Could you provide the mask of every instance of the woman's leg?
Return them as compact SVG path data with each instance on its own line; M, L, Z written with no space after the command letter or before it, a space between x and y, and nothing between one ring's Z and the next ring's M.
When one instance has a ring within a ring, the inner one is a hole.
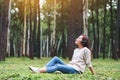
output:
M46 65L46 67L50 67L55 65L56 64L60 64L65 65L65 63L59 58L55 56L55 57L52 58Z
M50 71L51 69L50 73L52 71L53 72L57 70L56 65L56 64L65 65L65 63L59 58L55 56L56 57L54 57L47 63L45 67L41 68L32 67L32 66L29 67L32 71L37 72L44 72L42 73L47 72L47 70L48 66Z
M63 73L76 74L79 72L77 71L72 67L67 65L57 64L55 65L50 67L46 67L46 72L51 73L55 72L56 71L61 71Z

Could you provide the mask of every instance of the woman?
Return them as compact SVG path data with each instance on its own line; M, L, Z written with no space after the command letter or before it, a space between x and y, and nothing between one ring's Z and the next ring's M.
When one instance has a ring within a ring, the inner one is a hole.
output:
M38 68L30 66L29 68L34 72L38 72L43 73L47 72L48 73L52 73L56 71L59 71L63 73L67 73L74 74L82 73L85 71L85 67L88 66L93 75L94 74L95 74L94 70L91 63L91 53L89 44L89 40L87 36L85 35L81 35L75 40L75 44L79 47L75 49L74 52L73 57L72 55L72 60L67 64L64 63L60 58L56 57L56 56L51 59L46 65L46 66L42 68Z

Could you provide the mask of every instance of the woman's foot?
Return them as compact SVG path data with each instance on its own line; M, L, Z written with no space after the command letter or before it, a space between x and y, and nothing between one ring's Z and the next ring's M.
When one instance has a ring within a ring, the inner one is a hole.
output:
M31 66L29 66L29 69L33 71L33 72L40 73L40 68L35 67Z

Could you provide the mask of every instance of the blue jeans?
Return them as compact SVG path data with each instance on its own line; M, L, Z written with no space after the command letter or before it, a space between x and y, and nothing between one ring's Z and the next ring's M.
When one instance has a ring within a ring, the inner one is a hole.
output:
M51 73L57 71L61 71L63 73L76 74L79 72L77 71L72 67L67 65L59 58L55 56L55 57L52 58L46 65L47 69L46 67L46 72Z

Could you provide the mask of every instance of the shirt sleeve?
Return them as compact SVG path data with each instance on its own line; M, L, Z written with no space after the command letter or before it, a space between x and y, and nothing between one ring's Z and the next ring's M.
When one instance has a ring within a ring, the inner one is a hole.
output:
M92 66L91 61L91 51L87 49L85 49L84 52L84 56L85 62L88 67L91 67Z

